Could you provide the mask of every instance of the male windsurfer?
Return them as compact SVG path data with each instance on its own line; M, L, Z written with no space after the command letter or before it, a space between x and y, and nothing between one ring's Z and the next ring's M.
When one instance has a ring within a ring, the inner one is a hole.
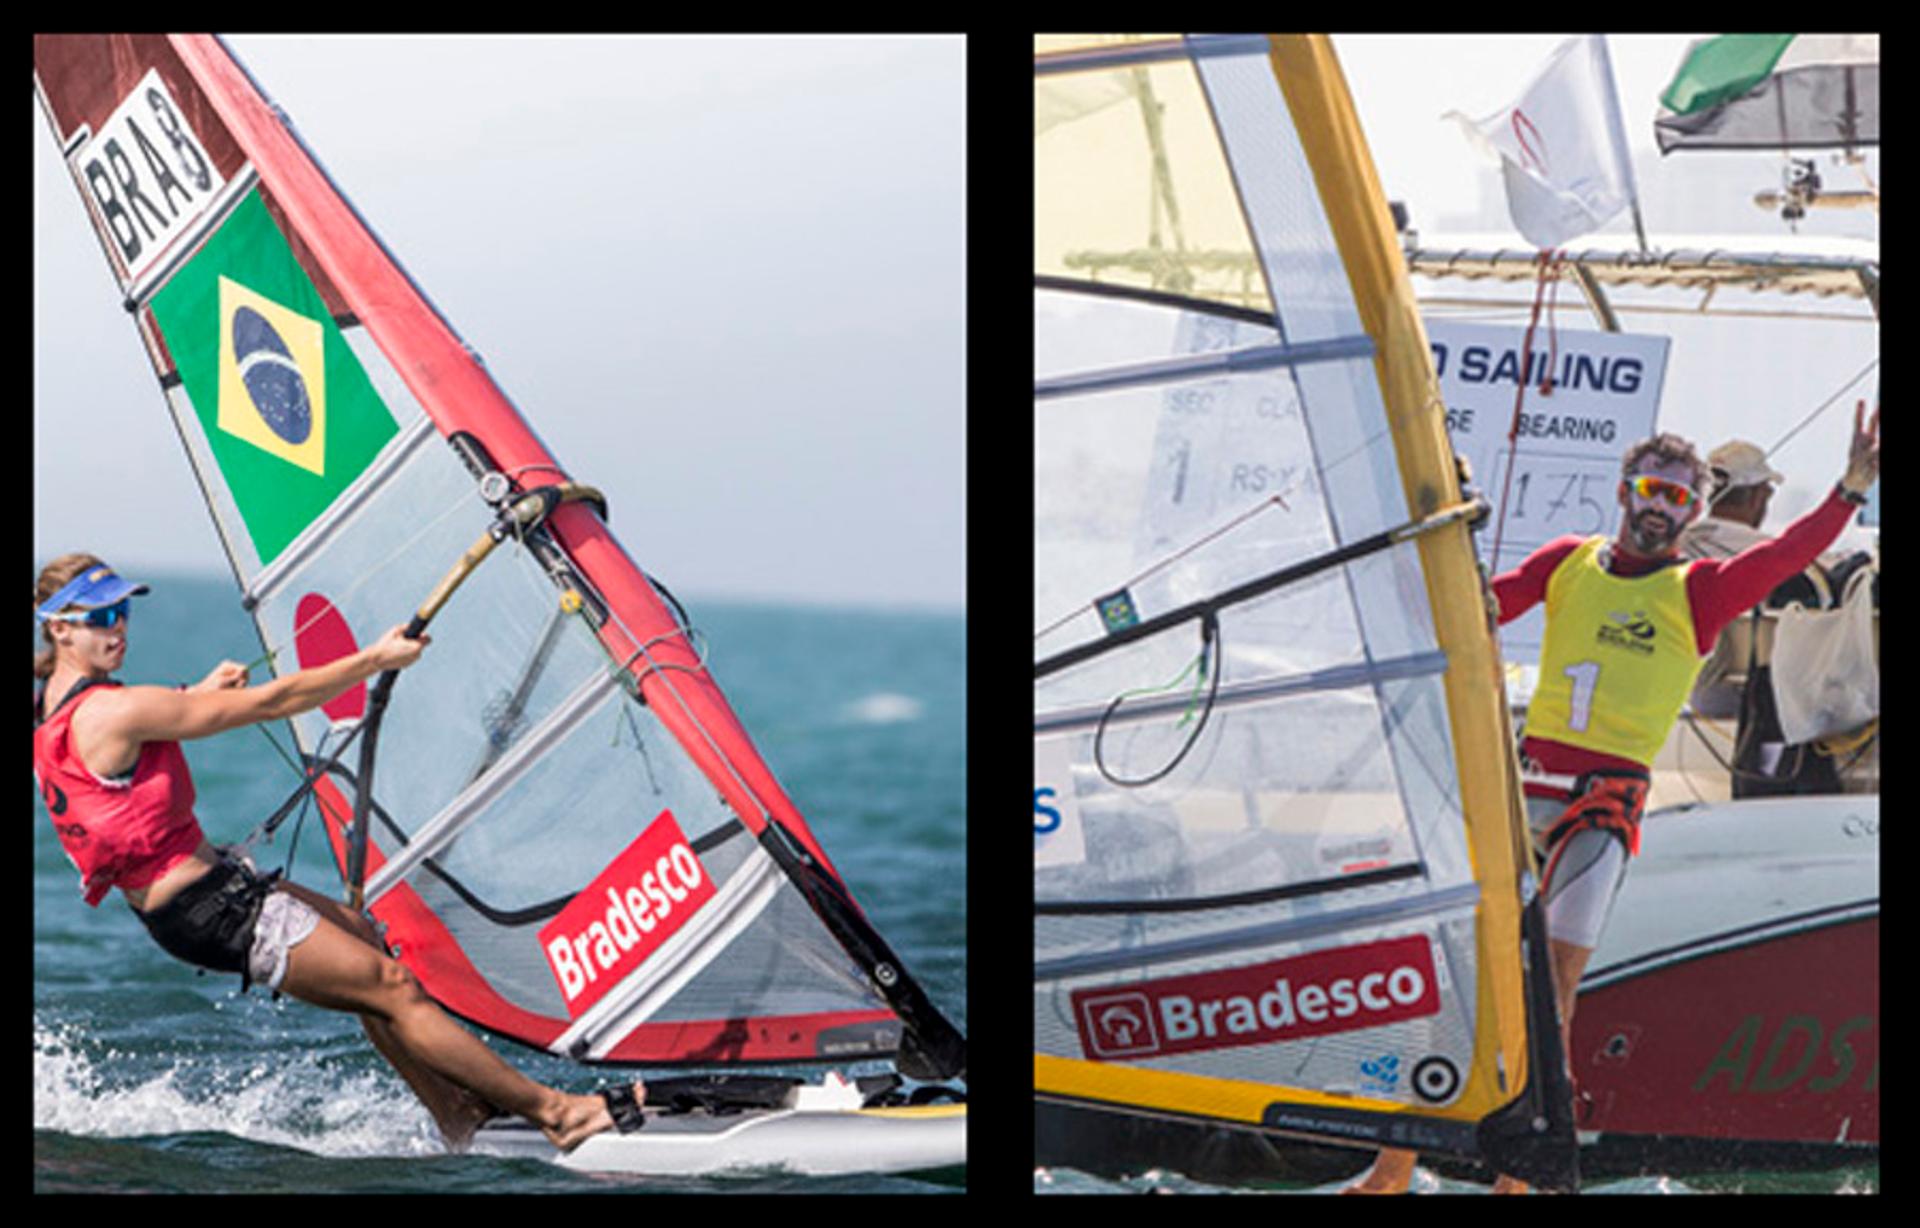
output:
M1616 494L1623 513L1615 538L1565 536L1548 543L1492 583L1503 625L1544 600L1546 621L1539 671L1520 748L1529 824L1545 862L1543 889L1563 1048L1570 1053L1570 1027L1580 977L1596 945L1638 839L1653 759L1665 741L1719 632L1830 546L1865 498L1879 470L1878 408L1867 421L1863 402L1857 406L1846 472L1827 499L1773 538L1753 545L1731 558L1688 560L1679 552L1682 532L1702 514L1711 469L1681 437L1663 433L1627 449ZM1418 1155L1386 1148L1347 1193L1405 1192ZM1523 1192L1526 1184L1502 1174L1494 1192Z
M129 582L90 554L68 554L47 565L36 583L36 614L46 646L36 657L35 775L63 846L82 875L86 901L95 907L115 886L161 947L186 963L260 982L317 1006L358 1013L369 1038L424 1103L450 1146L461 1147L488 1117L505 1110L534 1121L557 1147L568 1150L600 1130L638 1126L643 1085L617 1085L597 1095L572 1095L534 1082L510 1066L440 1009L405 967L390 956L366 918L308 889L256 874L250 862L232 857L206 840L194 813L195 791L179 742L310 711L382 671L408 668L428 643L395 628L371 646L336 660L249 688L245 666L225 661L194 687L123 686L109 676L126 659L131 600L149 587Z

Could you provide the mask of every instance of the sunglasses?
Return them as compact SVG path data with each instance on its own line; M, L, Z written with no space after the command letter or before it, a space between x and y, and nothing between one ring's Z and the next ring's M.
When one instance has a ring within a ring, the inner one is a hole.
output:
M95 609L46 616L54 620L82 624L101 629L110 629L130 616L130 598L125 598L112 605Z
M1643 499L1661 498L1674 508L1684 510L1691 508L1700 498L1697 492L1684 485L1650 475L1639 475L1626 480L1629 487Z

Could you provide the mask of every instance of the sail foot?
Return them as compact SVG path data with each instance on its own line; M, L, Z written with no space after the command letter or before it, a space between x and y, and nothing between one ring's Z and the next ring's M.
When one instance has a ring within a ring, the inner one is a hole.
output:
M786 832L777 819L769 818L759 840L846 952L852 957L905 1026L895 1063L902 1073L919 1080L958 1079L966 1077L966 1041L908 973L891 948L859 911L843 888Z

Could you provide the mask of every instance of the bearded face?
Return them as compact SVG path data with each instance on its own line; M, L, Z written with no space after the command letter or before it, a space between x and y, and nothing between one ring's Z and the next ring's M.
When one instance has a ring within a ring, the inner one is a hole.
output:
M1668 555L1676 552L1682 531L1699 517L1704 507L1700 494L1692 485L1695 476L1690 466L1679 462L1662 462L1650 457L1637 467L1636 474L1620 483L1620 497L1625 513L1622 538L1636 553L1652 556Z
M1629 536L1636 550L1641 554L1656 555L1668 553L1676 544L1682 525L1676 522L1660 507L1643 506L1632 514L1629 525Z

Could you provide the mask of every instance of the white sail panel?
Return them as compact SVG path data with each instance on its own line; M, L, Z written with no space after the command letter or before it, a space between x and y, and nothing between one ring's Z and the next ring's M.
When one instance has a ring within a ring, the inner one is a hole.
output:
M1430 369L1378 191L1331 52L1320 38L1192 36L1185 40L1037 48L1036 91L1054 106L1037 130L1036 369L1035 768L1076 821L1079 856L1036 855L1036 1088L1043 1102L1229 1121L1295 1133L1498 1157L1556 1185L1571 1171L1569 1106L1543 1112L1534 1066L1553 1029L1519 924L1526 883L1510 741L1500 720L1493 650Z

